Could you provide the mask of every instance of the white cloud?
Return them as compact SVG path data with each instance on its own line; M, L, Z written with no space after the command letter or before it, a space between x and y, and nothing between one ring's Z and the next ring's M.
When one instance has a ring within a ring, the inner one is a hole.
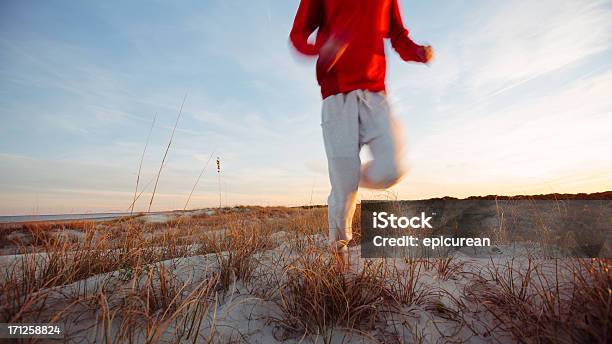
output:
M498 185L501 190L509 187L529 189L555 182L556 187L563 187L562 180L573 179L573 187L577 189L591 187L597 183L601 186L601 177L591 180L582 177L612 171L612 162L607 157L612 149L612 139L608 133L612 125L612 100L608 95L612 85L612 71L605 74L594 76L576 82L563 91L528 100L518 101L513 105L490 114L485 108L477 109L477 113L458 113L456 117L468 119L461 124L447 125L427 135L420 141L415 143L410 155L413 166L411 179L413 184L439 182L439 186L430 191L461 183L474 194L479 194L490 185ZM608 172L609 184L612 183L612 173ZM410 193L409 185L401 189Z
M471 32L464 32L464 36L459 39L461 49L459 56L473 75L472 80L477 91L481 92L492 86L507 86L507 82L519 82L554 71L599 52L609 49L612 39L612 10L603 1L527 1L519 1L505 2L495 8L493 13L479 13L475 15L488 18L484 25L471 25Z

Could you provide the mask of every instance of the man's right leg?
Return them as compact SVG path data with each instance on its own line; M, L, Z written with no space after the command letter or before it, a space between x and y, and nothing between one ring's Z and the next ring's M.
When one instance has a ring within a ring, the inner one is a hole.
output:
M344 249L352 237L352 221L355 208L360 176L359 137L359 119L357 97L350 93L330 96L324 99L322 113L322 127L325 147L328 163L329 177L332 188L328 200L329 241L333 248Z
M404 150L402 128L393 114L385 94L381 92L377 93L366 91L360 94L363 100L360 109L360 120L361 142L368 145L373 159L362 166L360 186L373 189L386 189L397 183L403 176L406 170L403 162Z

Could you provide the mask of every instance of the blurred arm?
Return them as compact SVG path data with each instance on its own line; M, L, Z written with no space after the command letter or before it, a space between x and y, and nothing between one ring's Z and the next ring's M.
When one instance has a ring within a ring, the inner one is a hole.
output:
M399 8L398 0L392 0L391 3L389 23L389 36L392 46L404 61L427 62L428 61L424 47L417 44L412 41L409 36L409 31L404 27Z
M290 40L297 51L303 54L312 56L318 54L319 47L315 44L308 43L308 37L320 26L322 19L322 7L321 0L301 0L290 35Z

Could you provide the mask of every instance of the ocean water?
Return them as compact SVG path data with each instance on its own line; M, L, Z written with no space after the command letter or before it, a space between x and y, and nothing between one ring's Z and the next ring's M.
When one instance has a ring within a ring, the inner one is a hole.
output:
M47 221L70 220L82 220L86 219L91 220L108 220L118 218L124 216L128 216L130 213L89 213L87 214L66 214L44 215L29 215L7 216L0 216L0 223L30 222L35 221Z

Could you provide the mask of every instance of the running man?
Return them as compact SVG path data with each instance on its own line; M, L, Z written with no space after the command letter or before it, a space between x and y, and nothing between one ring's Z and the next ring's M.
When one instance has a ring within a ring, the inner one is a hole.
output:
M316 73L323 100L321 122L330 180L332 188L328 200L329 241L332 248L346 252L346 246L352 237L352 220L356 204L358 186L376 189L389 188L398 182L404 174L402 163L403 147L401 130L392 113L387 99L385 82L386 66L384 39L389 38L394 49L404 61L427 63L433 58L432 47L418 45L410 39L408 30L404 27L400 13L398 0L301 0L290 35L290 40L296 50L305 55L317 56ZM363 145L367 145L371 151L372 161L362 166L359 154ZM314 41L308 41L314 30L318 30Z

